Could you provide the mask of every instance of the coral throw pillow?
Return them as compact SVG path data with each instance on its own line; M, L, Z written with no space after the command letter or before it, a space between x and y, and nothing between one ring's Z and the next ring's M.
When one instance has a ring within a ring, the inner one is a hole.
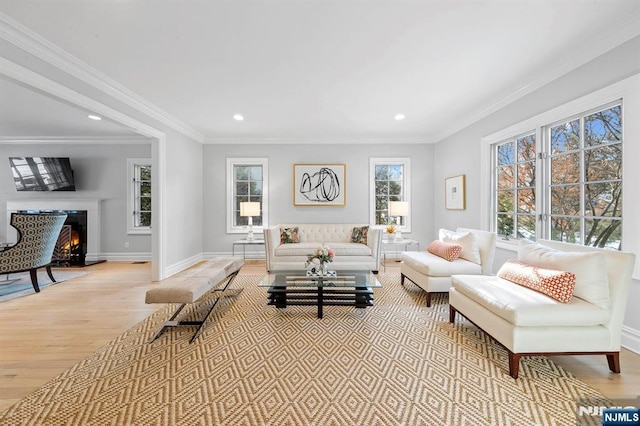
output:
M300 229L298 227L295 227L291 228L287 228L281 229L280 240L281 244L292 243L299 243L298 229Z
M354 227L352 231L351 238L351 242L356 243L367 244L367 238L368 234L369 226L364 226L360 227Z
M560 271L535 267L515 260L508 260L500 269L498 273L499 277L539 292L563 303L568 303L572 299L576 281L576 277L574 273L565 271Z
M438 240L434 240L427 248L428 252L445 259L451 262L455 260L459 257L461 253L463 248L461 245L442 242Z

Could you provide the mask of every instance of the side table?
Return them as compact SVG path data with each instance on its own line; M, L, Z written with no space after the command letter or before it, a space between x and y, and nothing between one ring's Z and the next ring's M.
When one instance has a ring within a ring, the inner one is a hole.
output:
M404 251L408 251L408 247L411 245L416 245L416 251L419 251L419 242L412 239L408 239L404 238L400 240L396 240L392 238L385 241L383 238L382 242L383 264L384 270L386 273L387 253L389 252L388 247L393 246L397 247L404 246ZM398 250L394 250L395 253L398 253Z
M246 239L242 239L240 240L234 241L232 244L232 256L235 257L236 246L241 246L243 250L243 259L246 259L246 248L247 246L256 245L265 245L265 240L263 239L256 239L250 240Z

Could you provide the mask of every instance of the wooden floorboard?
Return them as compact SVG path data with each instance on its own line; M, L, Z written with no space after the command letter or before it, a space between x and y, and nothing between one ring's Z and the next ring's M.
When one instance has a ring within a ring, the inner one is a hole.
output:
M106 262L85 268L90 274L46 288L40 293L0 303L0 413L97 350L163 306L145 305L144 300L145 292L150 287L151 269L149 263L139 264L120 262ZM604 356L577 356L555 357L556 362L610 398L636 398L640 393L640 355L624 349L621 356L622 375L610 373ZM253 275L265 273L264 262L248 260L240 273ZM386 273L399 273L399 263L389 262Z

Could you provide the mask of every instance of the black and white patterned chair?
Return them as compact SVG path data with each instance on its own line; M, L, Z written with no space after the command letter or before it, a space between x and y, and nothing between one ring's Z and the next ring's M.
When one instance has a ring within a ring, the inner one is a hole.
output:
M18 240L16 244L0 252L0 274L5 274L29 271L35 292L39 292L37 273L38 268L45 267L50 279L55 282L50 268L53 252L62 227L65 222L67 215L62 213L45 213L33 214L11 213L11 225L18 230Z

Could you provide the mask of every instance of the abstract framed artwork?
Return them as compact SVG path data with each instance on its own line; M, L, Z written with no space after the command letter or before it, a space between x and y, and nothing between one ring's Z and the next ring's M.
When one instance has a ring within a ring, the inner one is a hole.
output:
M295 206L344 206L346 203L346 164L294 164L293 169L293 198Z
M466 208L465 195L465 174L451 177L445 179L445 208L451 210L463 210Z

